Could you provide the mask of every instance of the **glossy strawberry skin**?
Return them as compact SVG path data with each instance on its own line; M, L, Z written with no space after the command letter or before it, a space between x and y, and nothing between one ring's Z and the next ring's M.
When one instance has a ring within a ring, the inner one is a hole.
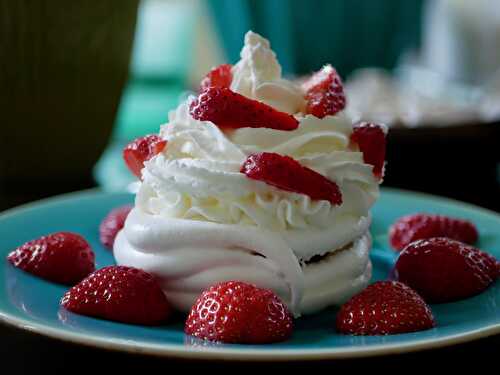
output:
M352 143L358 145L359 150L363 153L363 158L364 162L373 166L373 172L376 177L381 178L383 177L386 151L386 136L384 128L381 125L367 122L361 122L354 125L350 139Z
M296 129L298 126L298 121L291 115L274 109L266 104L246 97L232 91L228 88L214 87L210 87L205 90L194 100L190 104L190 114L194 119L204 121L210 121L222 128L231 128L233 129L246 127L255 128L268 128L287 131Z
M305 92L306 106L306 113L311 114L319 118L322 118L328 115L334 115L345 108L346 102L342 81L336 70L330 65L326 65L319 71L312 75L310 79L305 82L302 87Z
M172 310L156 279L150 274L137 268L122 266L109 266L96 271L65 293L61 301L61 306L74 313L109 320L141 325L157 325L168 320Z
M430 309L419 295L413 290L404 284L396 281L380 281L374 283L358 294L353 297L343 305L337 315L336 326L338 331L345 334L358 335L388 335L426 330L435 327L435 321Z
M77 234L69 232L58 232L27 242L10 253L7 258L10 263L23 270L45 279L58 283L69 285L73 285L81 280L95 270L95 255L87 241L81 236Z
M500 265L496 259L487 253L458 241L442 237L420 240L410 243L400 254L393 271L394 278L412 287L429 303L437 303L450 302L470 297L482 292L492 284L499 276Z
M230 87L232 80L232 74L231 70L233 65L227 64L222 64L212 69L203 79L200 84L200 92L201 92L210 87Z
M168 143L157 135L148 135L143 137L138 138L126 145L123 151L123 158L130 171L137 177L141 179L141 171L144 166L144 162L150 159L154 156L163 151Z
M129 213L133 207L129 205L116 208L110 211L106 217L104 218L99 227L99 235L101 243L108 249L112 249L113 247L116 236L123 227L126 219Z
M473 223L465 220L440 215L436 215L421 213L410 215L402 217L395 222L389 229L389 240L393 248L399 251L412 242L421 239L425 239L435 237L446 237L460 241L469 244L474 244L478 239L478 232Z
M202 293L193 306L185 324L185 333L200 339L205 340L229 343L258 344L277 342L285 340L291 336L293 329L293 321L290 313L282 301L270 290L258 288L253 285L238 281L229 281L214 285Z
M331 204L336 205L342 204L342 194L337 184L318 173L302 165L291 157L281 155L274 153L267 153L266 152L251 155L246 159L239 171L252 179L259 180L283 190L299 193L307 195L314 200L328 200Z

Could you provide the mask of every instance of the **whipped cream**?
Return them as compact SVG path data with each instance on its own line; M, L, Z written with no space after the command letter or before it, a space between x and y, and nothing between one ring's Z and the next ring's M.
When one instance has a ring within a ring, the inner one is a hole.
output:
M293 114L304 111L305 105L304 96L299 86L291 82L281 78L281 67L276 58L275 53L271 50L269 41L257 34L249 31L245 36L245 43L240 55L241 59L232 69L233 78L231 86L231 90L253 99L261 101L281 111Z
M267 40L250 31L246 36L240 60L233 68L232 90L294 115L300 124L293 132L264 128L241 128L234 130L222 130L211 122L194 120L189 113L190 98L169 114L168 123L161 127L160 136L168 142L166 149L145 163L142 173L143 180L136 196L136 204L115 242L114 253L118 263L142 268L157 275L168 298L180 309L188 310L198 295L210 285L218 281L237 279L272 289L285 300L295 314L313 312L332 304L339 304L366 285L372 275L368 254L370 243L368 231L370 220L369 210L379 195L378 180L373 176L372 166L364 163L362 154L350 146L351 122L344 113L319 118L301 113L305 105L304 93L301 88L281 77L281 68ZM281 190L265 183L248 178L238 170L250 153L273 152L290 156L336 183L342 193L343 203L337 207L325 200L312 200L307 195ZM320 263L307 262L314 257L326 255Z

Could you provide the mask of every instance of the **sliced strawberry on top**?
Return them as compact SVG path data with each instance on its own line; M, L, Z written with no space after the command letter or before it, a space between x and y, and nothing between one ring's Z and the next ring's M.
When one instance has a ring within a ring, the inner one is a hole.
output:
M69 285L73 285L95 270L95 255L87 241L81 236L75 233L67 232L57 232L28 242L17 248L8 255L7 260L16 267L42 278L55 282Z
M350 140L354 143L358 145L359 149L363 154L363 158L364 162L373 166L373 171L374 175L380 178L383 176L383 172L386 152L386 135L383 126L377 124L365 122L361 122L354 125Z
M473 245L478 240L478 232L474 224L468 221L441 215L437 215L418 213L401 217L390 227L389 234L389 239L392 247L399 251L412 242L421 239L426 239L434 237L445 237Z
M428 239L420 240L410 243L400 254L394 268L394 274L395 278L413 288L429 303L438 303L454 301L473 296L485 290L500 276L500 263L492 256L478 249L458 241L442 237L436 237Z
M430 309L421 297L413 290L403 283L395 281L379 281L370 285L343 305L337 315L336 324L337 330L342 333L356 335L385 335L419 331L429 329L435 326L434 318Z
M204 340L231 343L262 344L283 341L291 336L293 329L293 322L292 317L286 306L276 294L271 290L259 288L254 285L238 281L227 281L212 286L202 293L193 306L185 324L185 333Z
M245 174L249 178L262 181L268 184L284 190L295 192L307 195L312 199L317 200L328 200L331 204L336 205L342 204L342 195L337 184L311 169L304 166L292 158L274 153L269 153L265 152L251 155L245 160L240 170L240 172Z
M165 147L168 142L157 135L148 135L143 137L138 138L126 145L123 151L123 157L130 171L139 178L141 178L141 171L144 166L144 162L161 152Z
M172 309L165 296L157 280L150 274L137 268L122 266L108 266L94 272L65 293L61 301L61 306L68 310L78 314L127 323L146 325L156 325L162 323L171 315Z
M212 69L202 80L200 84L200 92L210 87L230 87L232 80L232 74L231 70L233 65L227 64L222 64Z
M190 105L190 114L194 119L204 121L211 121L220 127L233 128L241 128L245 127L258 128L268 128L280 130L295 130L298 126L298 122L292 115L276 110L266 104L246 97L232 91L228 88L214 87L209 87L200 94Z
M306 113L311 114L319 118L322 118L328 115L334 115L345 108L346 102L342 81L336 70L329 64L324 66L321 70L312 75L302 86L303 89L306 93L305 98L307 102L306 109Z

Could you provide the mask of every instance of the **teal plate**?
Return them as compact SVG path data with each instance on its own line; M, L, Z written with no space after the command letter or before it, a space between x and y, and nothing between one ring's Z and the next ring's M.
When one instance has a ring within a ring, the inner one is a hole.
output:
M174 357L216 359L261 360L292 360L358 357L411 351L454 344L500 333L500 281L478 296L458 302L431 306L438 323L437 328L421 332L388 336L356 337L337 334L334 329L335 310L331 310L297 320L293 337L287 342L262 346L213 344L193 340L183 334L181 316L175 322L159 327L143 327L123 324L76 315L60 309L58 303L66 288L32 276L13 267L5 261L0 262L0 321L28 330L63 340L109 349ZM98 239L98 224L111 208L134 201L130 194L105 193L97 191L84 191L31 204L5 212L0 217L1 238L0 253L2 259L12 249L24 242L53 231L73 231L82 234L92 245L96 253L97 268L114 263L112 255L101 246ZM371 255L374 266L374 279L386 279L396 256L389 248L387 238L387 227L401 215L422 211L446 214L466 218L476 223L480 231L480 247L500 258L500 216L492 212L459 202L432 196L383 188L382 196L373 210L372 232L374 239L374 246Z

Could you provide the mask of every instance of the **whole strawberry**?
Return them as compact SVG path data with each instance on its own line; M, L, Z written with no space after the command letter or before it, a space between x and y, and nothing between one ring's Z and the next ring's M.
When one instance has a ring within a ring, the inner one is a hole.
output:
M478 232L473 223L465 220L439 215L435 215L422 213L412 214L400 218L392 225L389 231L389 239L392 247L397 250L401 250L413 241L435 237L446 237L470 244L474 244L478 238Z
M77 234L69 232L57 232L28 242L22 245L10 253L7 257L8 261L16 267L40 277L61 284L73 285L81 280L95 270L95 256L90 246L84 238Z
M434 318L430 309L419 295L409 287L402 283L394 281L379 281L370 285L343 305L337 315L336 326L338 331L345 334L360 335L384 335L404 333L430 329L435 326Z
M302 87L306 94L305 97L307 103L306 108L306 113L311 114L319 118L322 118L328 115L333 115L345 108L346 100L341 79L336 70L330 65L325 65L322 69L314 74L304 83Z
M253 285L238 281L230 281L217 284L202 293L193 306L185 324L185 333L201 339L229 343L261 344L282 341L290 337L293 329L293 321L291 315L286 306L272 291L259 288Z
M122 266L109 266L96 271L66 292L61 301L61 305L68 310L78 314L127 323L145 325L157 325L168 319L172 310L157 280L150 274L137 268Z
M395 278L413 288L429 303L438 303L455 301L475 295L482 292L498 278L500 267L496 259L487 253L461 242L442 237L416 241L410 244L400 253L393 272Z
M117 234L123 227L126 219L133 206L129 205L116 208L110 211L106 217L104 218L99 227L99 234L101 243L108 249L112 249Z
M146 135L146 136L138 138L127 144L123 150L123 158L128 168L136 177L141 178L141 172L145 162L164 150L168 142L157 135Z

